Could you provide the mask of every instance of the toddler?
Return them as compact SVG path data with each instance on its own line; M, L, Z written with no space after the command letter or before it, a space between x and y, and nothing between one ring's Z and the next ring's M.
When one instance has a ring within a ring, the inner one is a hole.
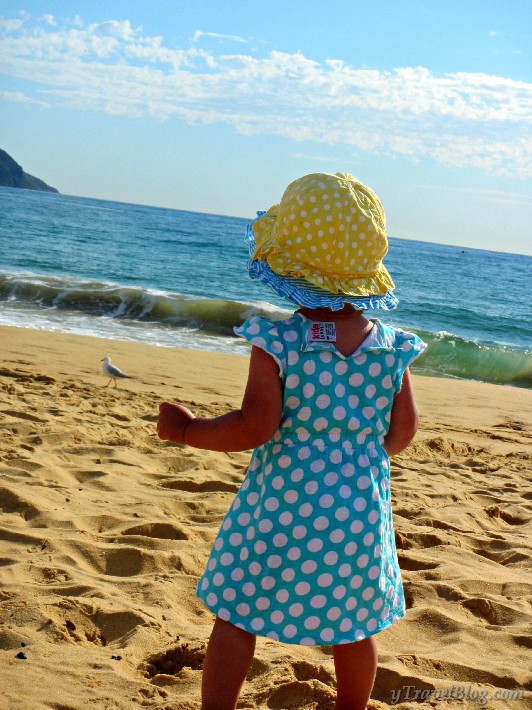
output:
M199 418L183 406L161 403L158 429L160 438L218 452L254 449L247 474L219 531L196 594L216 616L205 659L202 683L202 710L233 710L254 654L256 633L289 644L332 646L337 682L336 710L363 710L370 696L377 668L376 635L405 615L405 604L395 545L390 498L390 456L403 450L416 434L417 414L408 367L426 346L416 335L363 317L367 309L395 309L394 284L382 261L388 247L383 207L374 192L348 173L306 175L290 184L279 203L257 217L246 233L251 256L248 266L251 278L258 279L298 307L291 317L277 322L255 314L234 331L252 344L248 380L241 408L216 418Z

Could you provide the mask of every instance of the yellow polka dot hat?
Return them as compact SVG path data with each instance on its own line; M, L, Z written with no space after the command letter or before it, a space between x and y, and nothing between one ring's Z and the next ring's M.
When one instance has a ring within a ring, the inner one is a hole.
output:
M361 309L378 308L389 310L395 308L398 302L393 293L394 284L382 260L388 249L384 210L376 194L356 178L348 173L313 173L300 178L286 188L280 203L263 212L249 225L246 236L251 258L248 267L251 278L256 278L272 288L277 294L296 303L311 308L328 307L338 311L347 302Z

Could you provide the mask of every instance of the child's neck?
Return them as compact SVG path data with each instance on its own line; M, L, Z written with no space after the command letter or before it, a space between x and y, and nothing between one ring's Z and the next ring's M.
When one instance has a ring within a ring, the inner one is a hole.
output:
M328 308L312 309L300 308L297 312L312 321L330 322L334 322L335 334L336 341L334 347L345 357L349 357L354 353L369 334L373 327L374 323L366 319L362 314L363 312L354 308L349 304L336 312Z
M333 321L351 318L356 318L362 315L362 311L356 309L350 304L344 304L342 309L334 311L329 308L321 308L311 309L303 307L300 307L297 312L309 319L315 321Z

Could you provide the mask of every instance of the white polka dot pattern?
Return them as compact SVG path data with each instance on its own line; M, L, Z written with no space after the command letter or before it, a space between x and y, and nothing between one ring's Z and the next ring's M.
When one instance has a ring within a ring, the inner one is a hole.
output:
M398 566L391 513L388 458L381 444L388 427L394 392L399 390L404 370L425 346L415 335L386 327L377 320L369 336L355 354L344 358L331 343L307 343L306 333L311 323L297 313L291 319L275 322L255 315L235 331L251 343L265 349L278 363L284 394L283 418L274 438L254 451L245 479L221 527L196 593L215 614L246 630L288 643L311 645L348 643L371 635L393 624L405 611L401 575Z

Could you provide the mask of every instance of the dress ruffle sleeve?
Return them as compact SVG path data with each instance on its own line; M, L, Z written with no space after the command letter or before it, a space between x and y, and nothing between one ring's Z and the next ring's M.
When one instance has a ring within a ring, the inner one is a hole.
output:
M427 347L426 343L413 333L401 330L396 328L395 333L394 349L397 355L397 366L395 380L395 392L400 392L402 385L402 381L404 373L407 368Z
M240 336L247 340L252 345L259 347L269 354L275 361L279 368L279 374L283 382L286 375L287 364L286 359L286 350L277 324L264 316L253 315L240 326L234 328L235 334Z

